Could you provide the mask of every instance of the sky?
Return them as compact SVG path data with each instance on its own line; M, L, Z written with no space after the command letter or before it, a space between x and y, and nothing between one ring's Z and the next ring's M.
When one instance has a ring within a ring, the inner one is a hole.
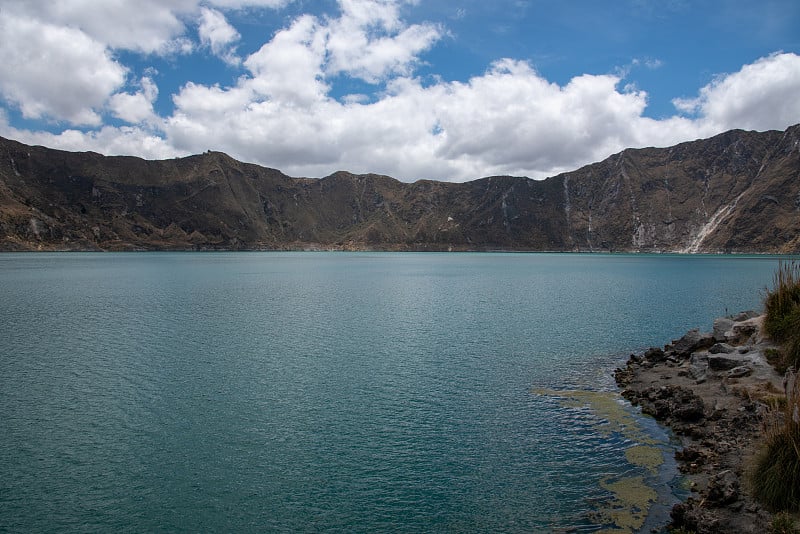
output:
M407 182L423 179L465 181L493 175L514 175L540 179L596 162L629 147L668 146L733 130L781 130L800 122L800 1L791 0L293 0L0 0L0 136L52 148L164 159L215 150L295 176L322 177L337 171L386 174Z

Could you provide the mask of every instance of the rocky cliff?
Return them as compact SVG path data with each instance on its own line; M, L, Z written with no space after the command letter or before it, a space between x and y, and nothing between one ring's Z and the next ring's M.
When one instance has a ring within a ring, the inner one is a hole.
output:
M409 184L384 176L339 172L322 179L290 178L279 171L237 161L218 151L172 160L150 161L132 157L108 157L93 153L73 153L26 145L0 138L0 250L104 250L311 249L629 251L732 252L800 252L800 128L799 124L784 131L754 132L734 131L664 149L628 149L604 161L541 181L512 177L492 177L459 184L423 180Z

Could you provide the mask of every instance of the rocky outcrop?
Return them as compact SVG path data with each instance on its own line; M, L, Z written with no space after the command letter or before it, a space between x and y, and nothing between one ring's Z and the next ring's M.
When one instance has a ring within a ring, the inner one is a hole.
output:
M767 362L765 354L773 345L761 335L762 318L751 312L732 317L716 319L712 334L693 330L662 348L653 348L639 355L632 355L626 367L617 370L615 376L625 398L673 430L683 445L674 453L680 469L691 483L692 496L674 507L671 514L672 526L701 534L722 532L759 533L768 531L771 516L749 494L743 480L747 462L760 440L763 417L767 410L767 401L782 393L782 378Z
M689 389L679 386L667 385L648 388L635 394L630 390L623 391L623 396L636 405L640 405L643 413L650 415L662 422L679 424L680 423L696 423L701 421L704 417L705 408L703 400Z
M384 176L338 172L322 179L291 178L276 170L237 161L219 152L159 161L52 150L0 138L0 250L323 249L428 250L639 251L708 252L800 252L800 124L781 132L732 132L667 148L628 149L601 162L541 181L506 176L483 178L462 185L424 180L409 184Z

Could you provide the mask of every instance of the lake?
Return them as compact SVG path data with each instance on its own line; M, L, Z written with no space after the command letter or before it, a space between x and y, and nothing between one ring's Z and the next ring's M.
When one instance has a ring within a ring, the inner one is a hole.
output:
M681 489L671 459L669 436L618 398L611 373L634 351L663 344L696 326L709 331L714 317L759 307L779 261L777 257L567 254L258 252L252 253L5 253L0 263L0 531L459 532L594 532L608 526L615 480L640 478L657 493L645 529L662 520ZM653 470L629 461L624 452L641 441L663 451L665 464ZM626 430L608 426L616 404L631 418ZM610 406L571 392L588 392L612 401Z

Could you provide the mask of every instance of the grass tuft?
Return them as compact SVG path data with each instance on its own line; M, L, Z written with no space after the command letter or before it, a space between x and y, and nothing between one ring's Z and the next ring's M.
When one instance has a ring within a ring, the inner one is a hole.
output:
M796 261L780 263L773 280L773 289L767 293L765 300L765 311L764 330L775 342L782 345L779 357L775 359L774 366L781 371L793 366L796 370L800 362L800 263Z
M767 358L776 369L785 373L785 401L772 403L770 413L765 424L765 446L758 452L750 478L754 496L773 512L800 512L800 385L797 373L800 362L800 262L781 262L774 276L774 288L766 294L764 330L781 348L766 353ZM773 525L773 532L795 532L793 523L787 514L778 514Z
M792 517L792 516L785 512L782 512L775 515L771 523L769 534L800 534L800 528Z
M774 511L800 511L800 386L797 375L790 371L787 375L786 402L782 405L774 404L771 417L766 424L766 444L757 456L751 476L751 482L754 496L768 508Z

